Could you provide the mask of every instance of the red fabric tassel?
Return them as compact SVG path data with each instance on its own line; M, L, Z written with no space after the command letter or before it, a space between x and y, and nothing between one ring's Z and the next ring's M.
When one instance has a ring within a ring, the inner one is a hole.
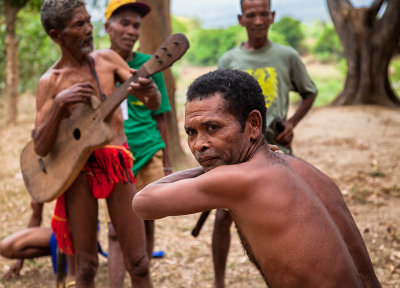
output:
M51 225L52 229L57 241L58 246L63 253L73 255L74 251L71 236L69 229L66 215L65 194L64 194L57 199L54 212L53 217L51 221Z
M91 188L93 196L97 199L109 197L113 191L115 184L120 182L125 183L130 182L135 184L136 182L131 169L133 165L133 156L129 149L128 145L124 144L123 146L116 146L110 145L94 151L91 157L85 165L83 171L88 172L88 179L89 187ZM62 252L72 255L74 254L73 246L66 216L65 196L64 194L57 199L53 217L51 221L52 230L56 237L58 245Z

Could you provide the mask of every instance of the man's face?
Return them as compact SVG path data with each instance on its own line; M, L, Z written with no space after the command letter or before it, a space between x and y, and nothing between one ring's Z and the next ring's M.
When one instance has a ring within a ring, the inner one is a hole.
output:
M223 100L219 94L206 99L196 100L186 103L185 112L185 130L188 136L188 144L192 152L196 159L206 172L216 167L223 165L235 164L243 162L250 141L246 131L242 132L240 123L232 114L227 111L224 105Z
M62 40L62 45L68 49L72 54L77 54L75 53L86 55L93 51L93 38L92 34L93 30L93 27L90 20L90 16L83 5L74 10L72 17L66 24L65 29L61 32Z
M116 51L121 55L125 55L131 52L134 45L140 36L141 18L140 14L132 10L127 9L118 13L118 14L112 17L106 24L106 30L109 35L111 44L111 48Z
M249 38L254 38L254 39L266 37L268 29L274 20L274 12L270 11L270 0L244 0L242 3L242 15L239 15L238 17L240 25L246 28Z

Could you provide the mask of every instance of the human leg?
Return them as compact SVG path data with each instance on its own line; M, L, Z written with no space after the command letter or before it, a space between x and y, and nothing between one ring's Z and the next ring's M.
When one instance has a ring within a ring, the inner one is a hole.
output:
M76 287L94 287L94 279L98 266L97 249L97 231L98 205L97 201L93 196L89 188L86 174L81 173L66 193L66 201L69 226L75 251L75 261Z
M28 259L50 255L49 241L52 233L50 228L38 227L34 227L30 228L27 228L17 232L7 237L0 242L0 255L6 258L13 259Z
M137 182L136 186L138 192L142 189L147 185L164 177L163 160L163 150L160 150L155 153L150 161L146 165L141 168L135 177ZM146 236L146 249L149 260L152 258L154 248L154 244L155 224L154 220L144 220Z
M134 214L132 209L131 204L135 191L135 185L128 183L119 183L115 185L114 192L107 198L107 202L110 216L124 255L125 265L126 269L131 276L132 286L137 287L152 287L149 268L149 261L145 248L146 246L143 220Z
M108 245L109 243L108 252L108 266L109 278L110 288L119 288L123 287L124 280L125 276L125 270L124 259L120 244L119 244L115 230L112 223L108 223Z
M216 213L213 233L212 238L212 250L214 269L215 276L214 285L217 288L225 288L225 273L227 258L229 250L230 244L230 227L233 221L231 216L229 212L225 210L221 209L217 209Z

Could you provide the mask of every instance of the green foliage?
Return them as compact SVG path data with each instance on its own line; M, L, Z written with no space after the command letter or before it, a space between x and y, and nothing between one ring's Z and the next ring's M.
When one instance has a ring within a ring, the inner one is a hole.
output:
M294 19L290 17L284 17L279 20L279 21L272 25L271 30L282 35L287 43L295 49L299 51L300 51L304 38L304 34L302 30L302 26L300 21L296 19Z
M392 60L389 67L389 79L391 84L393 88L397 94L398 98L400 98L400 57L392 59Z
M243 39L243 33L245 33L242 27L237 25L224 29L204 29L200 28L189 35L191 46L187 56L188 61L196 65L215 65L220 57L228 50L238 45Z
M342 59L343 49L336 31L332 23L328 24L325 24L321 33L318 37L316 42L312 49L312 53L317 54L318 59L323 62L336 61Z
M183 33L187 35L192 31L193 31L197 30L201 28L201 24L199 20L196 18L176 17L172 16L172 29L173 33Z
M58 47L45 32L41 25L39 13L22 10L19 14L19 18L17 24L17 37L19 41L18 53L19 61L20 91L35 90L39 77L60 57L60 51Z

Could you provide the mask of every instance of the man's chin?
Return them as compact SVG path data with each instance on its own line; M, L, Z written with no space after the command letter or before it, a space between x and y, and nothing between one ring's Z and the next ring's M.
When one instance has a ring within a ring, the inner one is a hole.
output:
M91 53L91 51L92 53L94 49L93 46L85 46L87 47L82 47L80 50L82 54L87 55Z

